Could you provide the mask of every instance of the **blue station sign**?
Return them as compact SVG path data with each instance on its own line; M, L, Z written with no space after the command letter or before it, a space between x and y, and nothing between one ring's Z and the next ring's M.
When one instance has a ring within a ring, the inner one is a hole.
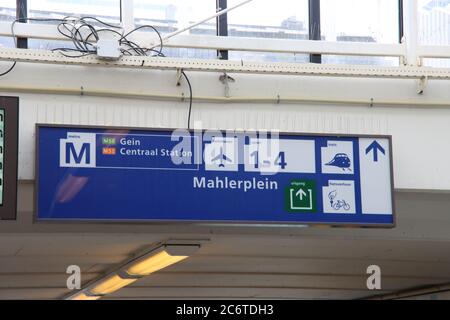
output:
M387 136L345 136L284 134L261 132L239 132L168 130L153 130L37 125L37 138L36 184L37 189L36 220L143 221L214 222L351 225L390 227L394 225L391 139Z

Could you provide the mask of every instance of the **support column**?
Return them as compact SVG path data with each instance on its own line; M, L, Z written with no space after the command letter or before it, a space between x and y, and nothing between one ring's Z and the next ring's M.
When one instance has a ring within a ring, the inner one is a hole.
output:
M16 0L16 19L20 22L26 23L27 22L26 18L28 17L27 0ZM17 48L28 48L28 39L26 38L17 38Z
M418 0L410 0L403 3L404 7L403 18L404 16L404 34L403 41L406 47L406 61L404 61L404 64L412 66L419 66L420 63L417 51L418 45Z
M131 31L135 28L134 19L134 1L132 0L121 0L120 12L122 27L124 28L124 32L125 34Z
M316 40L320 41L321 39L320 6L320 0L309 0L309 40ZM310 63L321 63L321 54L310 54Z

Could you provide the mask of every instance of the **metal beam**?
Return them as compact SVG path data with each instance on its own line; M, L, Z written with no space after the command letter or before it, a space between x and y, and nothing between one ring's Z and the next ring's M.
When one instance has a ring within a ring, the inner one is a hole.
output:
M273 63L217 60L207 59L188 59L155 57L125 56L117 61L111 61L99 60L95 55L76 58L68 58L59 53L46 50L18 49L1 48L0 53L0 60L11 61L71 65L145 69L174 70L182 69L192 71L240 73L281 75L305 75L350 77L381 78L418 79L425 77L431 79L450 80L450 69L406 66L396 67L389 67L354 65L330 65L287 63Z
M217 16L216 24L217 36L227 37L228 35L228 24L227 13L226 13L218 17ZM227 8L227 0L216 0L216 10L219 11ZM224 60L228 60L228 50L217 50L218 56L219 58Z
M321 31L320 8L320 0L309 0L309 40L313 40L320 41L321 39ZM321 54L310 54L310 63L321 63Z
M418 0L411 0L404 3L404 12L403 12L405 20L404 31L404 39L407 49L406 63L411 66L416 66L420 65L418 54Z
M166 47L176 47L206 49L248 51L263 52L320 54L343 55L366 56L382 56L401 57L406 55L405 45L399 44L390 44L347 42L339 42L304 40L280 39L233 37L226 37L206 35L178 35L177 37L169 39L165 44ZM31 25L23 23L16 23L14 27L15 34L18 36L40 39L61 40L68 40L57 32L56 26L34 23ZM156 35L152 38L150 33L138 31L130 37L145 47L156 41L157 37ZM11 23L4 22L0 24L0 36L11 36Z
M16 0L16 19L18 19L18 21L26 23L27 22L26 18L28 17L27 0ZM18 37L16 41L16 44L17 48L27 48L28 46L28 39L25 37Z
M417 55L421 58L443 58L450 59L450 45L421 45L417 47Z
M124 33L128 33L134 29L134 0L121 0L120 11L121 23L124 30Z
M398 17L399 35L399 43L401 43L404 35L404 13L403 15L404 9L403 0L398 0Z

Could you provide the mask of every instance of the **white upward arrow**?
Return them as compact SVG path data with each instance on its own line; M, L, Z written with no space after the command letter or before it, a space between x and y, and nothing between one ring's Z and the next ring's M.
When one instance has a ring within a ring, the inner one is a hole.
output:
M303 200L303 197L306 196L307 196L307 194L303 189L299 189L296 194L296 196L299 196L300 200Z

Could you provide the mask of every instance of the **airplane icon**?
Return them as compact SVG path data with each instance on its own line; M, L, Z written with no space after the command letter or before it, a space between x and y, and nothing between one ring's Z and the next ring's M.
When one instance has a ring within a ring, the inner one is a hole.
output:
M232 160L226 156L223 152L223 148L221 147L218 155L211 159L211 162L215 162L219 160L220 161L219 166L220 167L225 167L224 161L232 162Z

